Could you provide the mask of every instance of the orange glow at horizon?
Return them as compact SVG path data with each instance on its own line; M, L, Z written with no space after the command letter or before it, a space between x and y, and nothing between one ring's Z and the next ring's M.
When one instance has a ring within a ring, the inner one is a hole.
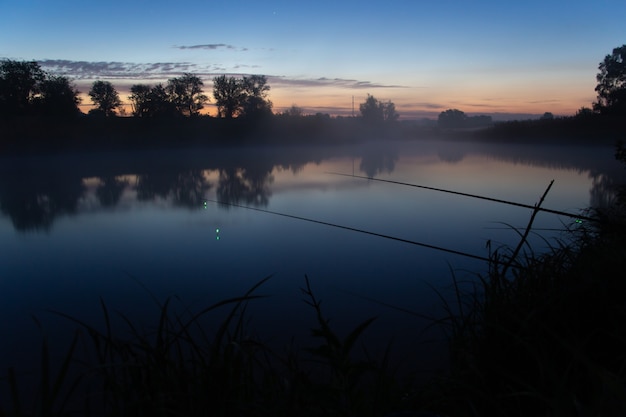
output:
M575 114L580 107L591 107L595 97L593 93L593 83L587 86L561 85L551 85L547 81L530 89L522 84L516 86L504 85L468 85L455 88L445 86L429 89L378 88L368 91L334 87L291 88L272 87L268 98L272 101L274 113L280 113L295 105L303 109L304 114L326 113L332 116L347 116L360 114L359 105L365 101L368 93L382 101L393 101L401 119L437 118L438 114L448 109L458 109L468 114L531 114L540 115L546 112L566 116ZM124 108L122 115L130 116L133 111L128 97L130 84L117 89ZM211 99L200 113L217 117L217 109L211 96L212 88L205 88L205 92ZM85 114L95 107L87 93L82 92L78 96L82 99L79 108ZM88 90L90 86L85 86L82 91Z

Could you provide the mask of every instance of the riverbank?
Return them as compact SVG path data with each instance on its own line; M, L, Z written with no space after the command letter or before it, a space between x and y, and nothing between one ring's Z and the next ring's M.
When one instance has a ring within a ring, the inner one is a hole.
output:
M594 221L577 231L571 244L553 247L546 255L533 255L531 251L520 257L513 248L493 248L490 272L481 278L474 292L460 294L459 314L449 317L451 373L433 383L426 395L416 395L416 403L432 400L432 408L451 416L471 415L526 416L621 415L626 412L626 305L624 301L626 286L623 276L626 265L626 212L623 197L609 209L592 213Z
M626 135L624 124L617 118L593 114L585 117L568 117L551 120L532 120L501 122L480 128L466 129L447 129L414 121L372 124L356 117L335 118L322 114L310 116L270 116L258 119L226 119L203 116L191 118L173 118L97 117L84 115L77 118L65 119L54 119L38 117L26 117L0 120L0 155L97 151L168 149L199 147L295 145L342 145L374 140L401 140L428 139L498 143L605 144L613 145Z

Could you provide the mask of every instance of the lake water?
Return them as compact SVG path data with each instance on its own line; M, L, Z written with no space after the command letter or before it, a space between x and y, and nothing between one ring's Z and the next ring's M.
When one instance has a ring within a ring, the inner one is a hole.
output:
M485 261L418 245L272 213L279 213L356 229L488 258L487 246L515 245L519 237L510 226L525 228L531 213L529 209L401 185L333 174L352 174L463 192L532 205L537 203L551 180L555 181L542 206L569 213L608 202L624 169L614 161L612 147L593 147L421 141L369 143L337 147L303 147L185 150L5 158L0 163L0 356L6 364L24 360L39 347L40 333L57 334L69 324L46 310L58 310L99 326L102 322L99 297L113 310L156 324L159 313L148 291L161 300L176 295L180 306L197 310L221 299L241 295L262 278L273 275L257 292L269 296L250 304L251 327L265 340L281 345L292 336L303 346L316 317L300 292L306 274L332 325L342 333L371 316L379 316L366 334L375 350L393 337L400 351L433 352L419 332L428 322L387 305L435 316L441 313L441 304L432 287L450 295L452 274L465 281L486 270ZM532 244L536 251L546 250L545 241L565 236L559 230L577 225L574 218L541 212L536 219ZM40 331L30 316L39 318L44 328Z

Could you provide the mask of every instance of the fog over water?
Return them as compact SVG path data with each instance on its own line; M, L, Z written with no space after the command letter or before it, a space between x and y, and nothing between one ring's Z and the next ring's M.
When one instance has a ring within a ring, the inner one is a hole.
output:
M0 164L0 315L11 318L0 323L0 358L24 360L32 345L37 349L40 335L30 316L36 315L50 334L66 332L70 324L45 310L59 310L100 326L102 322L99 297L111 308L154 324L158 312L150 294L162 300L169 296L180 296L180 306L198 309L224 298L240 295L262 278L273 276L258 292L269 296L250 303L251 327L263 339L283 345L293 334L304 346L315 314L302 300L300 291L306 274L336 328L344 332L370 316L379 316L366 335L379 348L394 336L399 349L430 349L418 335L428 322L384 305L435 316L441 313L441 304L431 286L449 296L453 273L461 280L473 279L487 268L483 260L335 226L341 226L488 258L487 246L516 245L519 236L511 227L525 228L531 213L529 209L467 197L332 173L371 177L479 195L531 205L536 204L551 180L555 180L543 207L574 214L590 206L605 205L613 197L616 185L623 180L624 169L614 160L612 147L597 147L416 141L412 142L376 142L336 147L287 146L278 148L203 149L4 158ZM567 238L561 230L578 226L574 218L539 212L530 243L539 252L557 238Z

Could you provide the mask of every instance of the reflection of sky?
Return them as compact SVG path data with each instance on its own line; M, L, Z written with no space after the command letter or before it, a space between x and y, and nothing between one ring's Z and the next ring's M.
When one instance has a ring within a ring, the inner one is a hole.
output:
M339 108L349 113L352 95L359 104L368 93L394 101L402 114L435 114L452 106L468 112L491 113L542 113L569 114L594 100L595 73L602 58L624 42L626 31L622 19L626 9L624 1L586 2L507 2L477 1L402 2L391 5L355 1L310 3L277 1L267 2L214 2L188 1L183 5L169 1L109 1L104 8L99 2L19 0L2 2L0 17L0 58L68 61L67 74L88 79L78 82L84 92L93 78L110 78L126 92L129 84L146 78L165 79L187 71L200 74L207 82L216 74L260 73L270 76L271 96L278 110L296 103L308 110ZM93 70L88 74L77 70L76 61L85 61Z

